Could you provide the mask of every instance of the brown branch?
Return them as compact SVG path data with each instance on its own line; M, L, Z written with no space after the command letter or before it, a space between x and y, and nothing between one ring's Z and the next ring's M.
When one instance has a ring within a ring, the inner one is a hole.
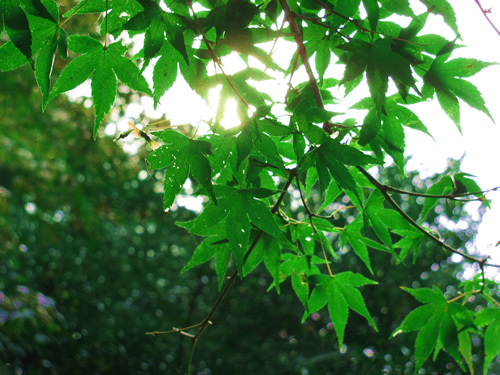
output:
M238 274L238 269L235 269L229 279L224 288L219 295L216 301L207 315L204 320L200 323L200 327L192 339L193 341L193 348L191 354L198 339L204 331L209 323L211 318L235 281ZM288 189L296 175L296 169L290 170L290 176L288 180L283 187L283 191L280 195L277 201L274 205L271 211L274 215L278 211L281 204L286 194ZM244 258L243 263L244 264L254 249L264 232L260 229L249 248Z
M322 98L320 89L317 82L309 62L306 49L303 40L302 34L295 19L297 16L290 8L286 0L279 0L285 13L285 18L289 24L294 36L295 41L297 45L297 53L300 57L308 75L309 81L316 103L319 108L324 108L324 103ZM328 121L323 124L323 129L329 134L333 134L333 128L347 128L342 124L332 123Z
M374 178L363 168L358 166L358 168L383 195L403 218L418 230L445 249L451 252L462 256L470 261L477 263L500 268L500 265L490 264L486 263L482 260L461 252L453 248L431 234L417 223L404 211L397 204L388 193L388 187L380 183ZM302 40L302 36L295 20L295 14L293 13L285 0L279 0L285 13L285 18L289 22L291 29L294 34L296 42L298 46L298 52L306 68L310 84L316 100L318 107L325 108L321 97L320 90L309 64L306 50ZM349 18L339 14L330 9L328 9L343 18L352 22ZM314 0L319 4L323 6L319 0ZM324 130L328 132L328 128Z
M477 263L483 266L487 266L500 268L500 265L486 263L487 258L483 259L479 259L468 254L462 252L448 245L433 235L420 225L414 220L404 211L401 208L391 197L386 186L382 184L363 168L361 166L357 166L358 170L369 180L371 184L375 186L382 194L385 198L402 217L411 225L441 247L450 252L456 254L460 255L466 259L472 262Z
M309 60L305 46L303 42L302 34L295 19L295 18L300 17L292 11L287 2L287 0L279 0L285 13L285 18L288 22L292 31L297 47L297 55L299 55L307 73L309 81L316 103L319 108L324 108L324 103L322 98L320 89L317 82L309 62ZM328 121L323 124L323 128L328 134L332 134L334 128L338 128L347 129L352 127L341 124ZM295 69L295 62L294 67Z
M317 4L321 6L322 8L330 13L335 15L351 23L357 27L360 31L365 32L369 32L371 31L359 25L359 22L343 15L343 14L337 12L327 5L318 0L314 0Z
M198 29L205 43L214 63L218 66L227 82L236 95L239 99L245 106L245 107L250 108L248 104L238 91L224 71L222 67L222 64L219 57L216 56L208 40L196 14L193 8L192 4L192 0L186 0L191 10L192 14Z
M206 316L200 323L184 328L173 328L172 330L160 332L156 331L146 333L146 335L156 336L170 334L180 334L191 338L192 342L188 365L188 375L190 372L190 368L195 346L199 338L209 324L212 324L211 319L222 301L235 281L238 275L238 269L235 269L229 278L226 284L209 312ZM282 192L271 210L272 214L276 214L277 213L290 185L297 174L297 169L293 169L288 172L290 173L289 178L285 184ZM243 265L245 263L264 233L262 230L259 230L243 259ZM198 328L198 331L193 335L186 333L185 331Z
M471 200L458 199L473 195L483 195L483 196L489 192L493 191L497 191L500 187L496 187L488 190L476 192L466 193L460 193L456 194L452 193L448 194L431 194L421 193L404 190L381 184L386 191L391 191L399 194L403 194L420 197L427 198L440 198L458 201L460 202L469 201ZM480 197L476 200L482 200Z
M484 9L480 3L480 1L478 0L474 0L477 5L481 11L484 16L487 20L493 29L494 29L498 36L500 36L500 31L494 24L491 20L488 15L491 11L491 10Z
M297 52L301 59L306 71L309 78L309 82L312 88L316 103L319 108L324 108L324 105L319 88L313 72L309 62L305 46L303 40L301 32L297 24L295 19L296 15L290 8L286 0L280 0L283 9L285 14L285 18L289 24L293 34L294 34L294 38L297 45Z

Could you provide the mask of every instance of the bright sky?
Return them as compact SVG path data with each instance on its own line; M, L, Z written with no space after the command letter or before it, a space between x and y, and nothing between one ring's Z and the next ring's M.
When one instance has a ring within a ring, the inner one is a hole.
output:
M447 157L458 159L464 155L462 170L475 176L480 187L485 190L500 186L500 148L497 144L500 139L500 129L483 113L468 107L465 103L461 103L461 119L463 137L436 102L411 107L427 126L435 141L417 131L407 130L407 151L413 158L408 168L419 170L424 177L445 170ZM500 38L486 20L473 0L454 2L459 29L462 33L462 44L467 47L455 51L453 57L473 57L483 61L500 62ZM152 99L144 97L140 104L131 104L127 110L127 117L133 119L145 110L150 118L158 118L165 114L175 124L189 123L198 124L201 120L213 117L215 112L200 98L191 91L185 82L178 81L173 88L163 97L157 110L153 110ZM500 264L500 247L494 247L500 239L500 192L490 192L488 196L492 201L491 210L486 213L480 226L474 248L483 256L489 254L492 258L492 263ZM500 124L500 107L497 94L500 83L500 65L487 68L470 79L479 89L494 119ZM495 25L500 26L500 6L493 7L495 0L482 0L483 8L493 8L489 15ZM284 62L280 66L287 66L294 49L279 45L274 57ZM439 20L435 29L424 29L426 33L433 32L444 36L451 40L455 37L452 31ZM238 58L225 63L224 69L228 75L245 67ZM223 125L231 126L238 123L234 114L236 110L229 107ZM286 92L286 81L272 88L266 88L266 92L273 96L273 92ZM467 206L469 212L477 218L478 204L470 203ZM118 122L119 131L127 130L127 118ZM295 84L307 80L305 74L296 74ZM354 95L353 99L349 99L347 103L354 103L361 98ZM215 91L212 105L215 109L217 95ZM416 8L418 14L426 8ZM500 282L500 272L495 276ZM283 94L276 97L283 98Z

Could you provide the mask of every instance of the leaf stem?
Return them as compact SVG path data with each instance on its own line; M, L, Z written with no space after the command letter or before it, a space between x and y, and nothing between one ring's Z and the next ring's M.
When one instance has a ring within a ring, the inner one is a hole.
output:
M106 4L105 19L105 42L104 46L106 49L108 42L108 16L109 4L109 0L106 0Z
M310 225L315 233L321 246L323 255L325 262L329 275L329 276L333 278L334 276L330 267L325 248L321 237L318 230L312 220L312 218L316 216L309 208L303 194L302 190L300 186L300 182L298 176L296 176L297 186L297 187L299 191L301 200L306 211L309 219Z
M60 29L61 28L75 15L76 15L79 10L89 1L87 0L83 0L85 1L80 2L80 4L78 4L76 10L67 18L59 24Z
M480 290L475 290L468 292L458 295L458 296L451 299L446 302L448 303L452 303L457 301L463 298L482 293Z

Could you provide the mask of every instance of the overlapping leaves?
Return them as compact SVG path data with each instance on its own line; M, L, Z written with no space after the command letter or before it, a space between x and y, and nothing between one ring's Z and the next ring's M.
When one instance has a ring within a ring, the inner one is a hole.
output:
M420 302L425 304L416 308L406 317L398 328L393 332L392 337L403 332L418 331L415 345L416 367L417 371L421 368L425 360L434 352L435 359L442 348L465 370L460 357L463 357L470 371L474 372L472 361L471 342L471 333L475 331L475 323L473 319L473 313L462 305L456 302L448 302L441 291L436 288L430 289L426 288L416 289L403 288Z
M207 205L201 215L193 221L178 224L188 229L194 234L208 237L195 251L191 260L183 270L186 270L206 261L219 253L221 245L227 244L229 253L234 257L237 266L241 270L245 262L245 257L250 246L251 241L255 241L258 232L261 231L277 241L285 241L275 216L271 213L271 208L264 198L275 193L264 189L254 189L238 190L234 188L219 185L214 187L216 200ZM256 251L251 261L257 264L266 257L268 262L274 263L276 268L279 264L271 259L268 255L273 254L279 258L280 245L273 242L273 248L268 251ZM222 279L227 269L223 269L219 274ZM260 253L259 257L255 258L256 253Z
M412 87L416 84L410 68L410 62L406 60L399 54L393 51L391 47L391 40L387 38L380 38L372 43L357 39L337 47L347 52L347 57L346 69L341 84L350 82L354 80L366 71L366 77L372 98L377 112L381 113L385 111L384 105L390 76L397 83Z
M329 259L337 256L331 234L339 235L341 246L350 246L372 274L378 274L369 254L372 249L386 252L399 264L413 251L414 260L426 235L418 225L387 205L388 198L361 173L362 168L381 165L389 154L404 175L405 126L427 133L428 129L408 106L436 95L443 109L460 129L459 99L492 118L478 89L466 79L492 64L469 58L449 59L456 43L434 34L420 35L431 13L438 14L458 37L455 13L447 0L420 0L428 9L417 17L408 1L372 0L309 1L289 3L294 15L284 17L288 23L300 18L300 35L292 35L292 28L281 26L284 3L273 1L261 3L243 0L216 2L163 2L148 0L82 0L61 19L55 0L24 0L17 3L4 1L0 7L2 26L9 40L0 47L0 71L12 70L28 62L34 68L44 107L56 96L73 89L90 79L95 112L94 137L113 105L119 82L152 96L156 105L181 74L192 89L207 99L211 88L222 86L217 114L209 126L213 134L190 138L180 132L169 130L153 134L164 143L147 157L151 169L165 169L164 210L169 209L189 177L195 184L196 194L210 197L197 219L178 224L203 238L184 271L213 259L221 287L233 259L239 274L246 276L263 261L272 277L273 285L279 292L280 284L288 279L306 311L304 317L327 306L341 346L350 309L361 315L376 329L359 288L377 282L349 271L337 273ZM485 328L485 371L500 349L495 339L500 328L497 308L481 309L474 324L470 310L458 303L449 303L438 289L406 290L424 305L410 313L395 333L418 331L415 348L417 370L433 352L435 356L443 349L460 365L463 359L472 372L471 331ZM252 57L270 69L293 76L305 57L314 60L319 86L311 70L308 82L293 86L290 76L287 96L277 103L268 93L255 87L254 81L268 81L273 75L251 65ZM429 188L418 221L422 225L441 198L450 194L473 193L479 199L485 198L468 174L457 172L444 177ZM353 120L337 121L339 114L330 108L338 103L331 90L339 83L350 93L365 77L370 95L351 108L367 111L362 125ZM280 37L304 42L306 52L298 51L284 69L258 44L271 42ZM99 29L103 42L91 36L67 35L63 27L71 18L95 12L105 13ZM342 229L332 226L333 218L317 214L341 199L357 212ZM131 60L121 40L109 42L111 35L117 38L123 33L144 35L144 48ZM219 124L228 98L236 99L241 125L226 131ZM68 49L75 54L58 76L57 82L51 87L52 70L57 49L64 60ZM240 57L246 68L226 74L222 58L233 52ZM329 76L335 57L346 66L341 80ZM390 13L412 18L406 28L385 19ZM152 91L141 72L152 63ZM274 113L279 106L286 107L286 120ZM143 58L142 69L134 62ZM300 208L289 209L283 202ZM212 63L216 73L210 74Z
M425 97L432 97L435 91L438 100L442 108L446 113L454 122L461 132L460 117L460 108L458 99L462 100L472 107L483 112L492 119L491 115L485 105L484 100L475 85L461 78L465 77L469 77L487 66L492 64L473 59L467 59L463 58L451 60L446 63L446 54L435 59L426 75L424 77L424 85L422 92Z

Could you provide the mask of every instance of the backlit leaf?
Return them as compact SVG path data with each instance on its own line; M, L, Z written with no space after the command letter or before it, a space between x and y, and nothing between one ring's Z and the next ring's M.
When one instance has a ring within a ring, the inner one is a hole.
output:
M426 5L430 12L441 15L448 26L458 35L459 35L456 19L455 13L450 3L446 0L419 0L425 5Z
M21 51L17 49L15 45L10 41L0 46L0 71L4 72L15 69L23 65L27 62L26 57Z
M156 106L165 92L174 84L177 76L177 63L175 49L165 42L160 52L161 56L155 65L153 72L153 87L154 91L153 95L154 101Z

